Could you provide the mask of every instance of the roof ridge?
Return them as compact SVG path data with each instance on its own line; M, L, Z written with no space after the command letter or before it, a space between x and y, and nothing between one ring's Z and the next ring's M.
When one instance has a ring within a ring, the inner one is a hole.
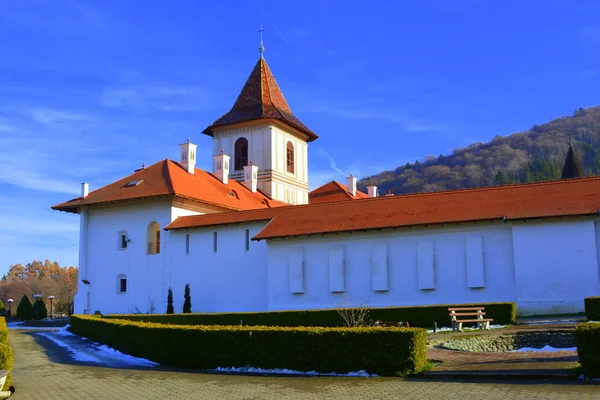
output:
M347 191L347 187L345 187L339 182L335 180L331 181L338 186L344 193L349 199L354 199L354 197Z

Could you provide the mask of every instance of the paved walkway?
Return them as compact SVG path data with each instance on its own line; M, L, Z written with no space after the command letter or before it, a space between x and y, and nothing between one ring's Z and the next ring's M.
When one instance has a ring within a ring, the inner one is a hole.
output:
M13 382L17 390L12 400L31 399L39 400L62 399L203 399L356 399L466 399L483 398L487 400L504 399L578 399L600 399L600 385L578 381L569 383L551 384L544 382L468 382L405 380L392 378L276 377L222 375L196 373L187 371L170 371L159 368L143 369L109 368L94 364L74 361L68 352L47 338L30 331L11 330L9 337L15 353L15 364Z

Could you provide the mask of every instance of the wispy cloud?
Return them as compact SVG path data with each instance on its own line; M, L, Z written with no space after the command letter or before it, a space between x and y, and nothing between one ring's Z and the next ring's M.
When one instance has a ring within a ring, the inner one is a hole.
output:
M342 169L338 168L336 163L332 156L323 148L319 146L318 148L317 146L317 153L322 156L323 156L329 161L329 165L332 170L338 174L343 174Z
M579 36L584 40L596 43L600 43L600 25L588 25L581 27L579 31Z
M60 123L82 121L86 121L90 120L90 117L80 113L59 110L47 108L35 108L28 111L32 117L34 121L41 123L45 125L51 125Z
M184 86L161 84L154 84L150 85L144 85L106 89L101 96L101 104L106 107L142 110L157 110L173 112L182 112L204 110L213 108L212 98L209 92L203 88L198 86Z

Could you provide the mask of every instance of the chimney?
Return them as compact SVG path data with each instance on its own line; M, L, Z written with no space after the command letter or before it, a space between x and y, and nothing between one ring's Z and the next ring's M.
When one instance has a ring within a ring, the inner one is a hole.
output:
M352 196L356 196L356 187L357 179L350 174L350 175L347 179L347 190Z
M258 192L257 191L257 183L258 179L257 178L258 166L253 165L251 160L249 165L244 166L244 184L248 189L254 193Z
M223 183L228 185L229 169L229 165L230 157L224 154L222 149L220 154L213 156L213 174Z
M194 174L195 170L196 158L196 151L197 145L191 143L189 137L187 142L180 145L180 153L181 155L179 164L190 174Z
M81 198L84 198L88 196L89 192L89 183L82 183L81 186Z
M368 193L368 197L378 197L377 188L377 186L371 185L367 187Z

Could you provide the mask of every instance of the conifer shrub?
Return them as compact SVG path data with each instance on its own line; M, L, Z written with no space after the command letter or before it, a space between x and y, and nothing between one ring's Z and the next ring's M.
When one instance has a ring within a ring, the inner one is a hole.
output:
M154 361L165 366L200 369L214 369L218 367L238 367L249 366L268 369L285 368L301 371L311 371L344 373L361 370L385 376L402 376L419 372L426 364L426 330L418 328L381 328L377 327L355 328L234 326L205 326L171 325L104 318L100 319L85 315L72 316L70 331L107 345L123 352Z
M261 312L233 313L221 313L199 314L201 313L168 315L162 314L147 315L141 314L122 314L105 316L105 318L111 318L179 325L219 325L282 326L295 327L299 326L330 327L344 327L344 321L337 309L324 309L322 310L304 310ZM511 302L499 303L453 304L424 306L369 308L369 318L372 320L408 322L410 326L417 327L431 328L435 321L440 327L451 325L448 308L455 307L485 306L486 317L493 319L493 324L509 324L514 323L516 316L516 304Z
M183 313L190 313L192 312L191 308L192 308L191 302L190 285L186 283L184 293L184 298Z
M6 311L5 306L2 300L0 298L0 316L4 316L6 315Z
M591 321L600 321L600 295L595 297L589 297L584 299L585 307L585 311L587 319Z
M37 320L41 320L46 318L47 316L47 309L44 302L41 297L38 297L36 301L34 302L33 307L33 318Z
M17 308L17 317L22 320L29 320L33 319L33 307L27 295L23 295L21 299Z
M166 315L167 314L174 314L173 299L173 295L172 290L170 287L168 290L167 305Z
M584 375L589 378L600 378L600 323L584 323L576 326L574 333L575 340L580 363L582 367Z

